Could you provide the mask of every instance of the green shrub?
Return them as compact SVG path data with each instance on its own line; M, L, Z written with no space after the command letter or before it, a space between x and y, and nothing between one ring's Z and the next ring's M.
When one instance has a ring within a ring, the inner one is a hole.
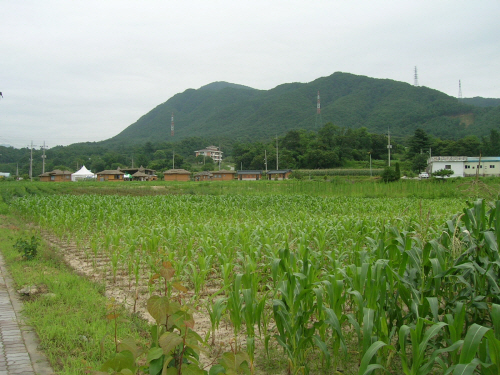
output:
M21 253L26 260L30 260L35 258L37 255L38 250L38 246L40 242L40 240L37 236L33 235L30 241L27 240L22 238L19 238L13 246L16 249Z

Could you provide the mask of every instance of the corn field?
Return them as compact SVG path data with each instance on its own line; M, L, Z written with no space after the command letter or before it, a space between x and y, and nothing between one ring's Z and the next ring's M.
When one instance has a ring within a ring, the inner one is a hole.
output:
M230 321L233 345L248 353L248 373L255 373L255 363L273 348L279 347L287 359L284 371L291 374L332 373L341 365L347 373L366 374L388 372L402 374L500 374L500 261L498 250L500 239L500 202L490 203L483 200L468 203L456 198L417 199L413 198L392 198L323 197L300 194L258 195L221 195L166 195L160 196L66 195L26 196L13 200L11 205L25 218L64 241L76 243L83 257L93 264L94 271L128 291L132 301L139 293L162 294L162 286L148 282L167 261L175 270L175 276L190 289L185 294L195 306L209 316L211 324L210 336L213 344L222 320Z

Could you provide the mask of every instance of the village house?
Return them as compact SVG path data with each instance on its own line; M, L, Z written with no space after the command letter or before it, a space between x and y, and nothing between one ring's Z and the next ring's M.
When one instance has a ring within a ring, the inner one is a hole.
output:
M213 175L212 179L215 180L221 181L234 180L235 178L236 173L235 171L227 170L222 170L218 171L213 171L211 172Z
M286 170L271 170L267 172L267 176L268 180L282 180L289 179L290 176L292 172L291 168Z
M97 177L97 181L124 181L124 177L125 173L120 170L106 170L96 173Z
M239 170L241 171L237 171L238 176L238 180L260 180L262 177L262 171L260 170Z
M188 181L190 180L191 172L188 171L184 169L171 169L163 172L165 181Z
M194 177L194 181L208 181L212 180L213 176L213 175L211 172L207 171L204 171L194 174L193 179Z
M39 175L40 181L45 182L56 182L71 181L71 178L72 172L68 171L64 171L56 169L50 172L46 172Z
M197 181L226 181L235 179L236 172L235 171L225 170L221 170L219 171L206 171L198 173L194 175L194 180Z
M156 171L152 169L144 168L142 165L138 168L125 168L119 169L122 171L126 174L130 175L130 179L136 181L156 181L158 178L155 172L157 172Z

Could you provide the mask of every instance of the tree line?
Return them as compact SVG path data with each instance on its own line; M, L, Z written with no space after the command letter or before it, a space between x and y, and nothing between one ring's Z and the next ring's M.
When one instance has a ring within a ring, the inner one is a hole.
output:
M284 136L271 138L265 142L233 142L227 139L219 144L223 153L225 161L233 163L236 169L322 169L352 167L356 162L381 161L388 162L388 135L369 133L366 128L353 129L340 127L328 122L317 131L301 129L288 131ZM141 166L161 172L173 168L182 168L192 171L216 169L211 158L195 157L194 151L202 149L214 143L210 140L200 137L190 137L177 142L146 142L141 145L116 147L110 149L98 143L89 142L65 146L59 146L46 150L45 171L57 169L75 171L83 165L95 172L110 169L137 167ZM489 135L481 138L473 135L456 140L442 139L430 135L419 127L410 138L391 138L393 159L406 163L407 167L416 172L424 170L429 156L500 156L500 131L492 128ZM0 172L8 172L15 176L17 169L20 175L28 175L30 166L30 149L0 146ZM42 173L42 150L33 150L33 177Z

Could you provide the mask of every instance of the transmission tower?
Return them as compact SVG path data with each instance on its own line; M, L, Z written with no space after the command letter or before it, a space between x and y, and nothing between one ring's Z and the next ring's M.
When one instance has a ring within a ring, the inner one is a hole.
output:
M458 96L458 100L461 101L462 99L462 93L461 84L461 80L459 80L459 87Z
M322 127L323 124L321 115L320 96L319 90L318 89L317 98L317 107L316 118L315 127L318 128Z
M414 86L417 87L419 86L418 77L417 68L415 65L414 72Z

